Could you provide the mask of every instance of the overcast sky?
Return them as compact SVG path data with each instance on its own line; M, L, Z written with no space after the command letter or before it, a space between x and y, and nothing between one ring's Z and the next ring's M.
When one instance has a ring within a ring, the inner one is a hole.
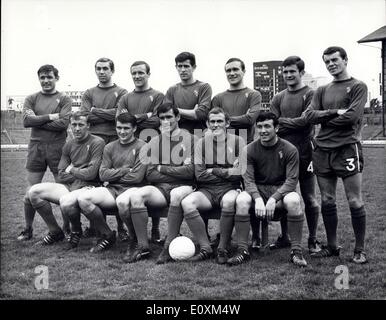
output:
M129 66L136 60L146 60L151 66L150 84L153 88L165 92L168 87L179 81L174 65L174 57L183 50L195 53L197 61L196 78L209 83L215 95L228 87L223 68L225 61L231 57L238 57L244 60L247 66L245 81L249 87L253 87L252 63L256 61L281 60L290 55L299 55L306 61L306 71L315 76L328 76L321 58L322 50L331 45L340 45L347 50L349 58L349 71L351 75L366 82L373 97L379 95L378 75L381 70L381 42L370 43L366 46L356 43L359 39L386 24L385 0L325 0L321 1L291 0L246 0L242 1L230 0L152 0L148 1L108 0L3 0L1 15L1 78L2 108L6 106L5 97L9 95L26 95L40 90L36 72L40 66L47 63L55 65L59 69L60 79L57 85L59 90L84 90L97 84L94 68L95 61L101 57L109 57L115 62L116 70L113 81L131 91L133 86L129 73Z

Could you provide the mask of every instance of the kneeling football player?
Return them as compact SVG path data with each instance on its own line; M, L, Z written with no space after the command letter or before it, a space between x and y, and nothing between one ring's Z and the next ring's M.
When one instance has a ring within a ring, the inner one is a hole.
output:
M136 118L128 113L123 113L116 118L116 128L118 139L106 145L104 149L102 162L99 172L100 178L107 186L95 188L84 193L79 196L78 202L83 214L93 223L102 236L97 243L89 252L98 253L103 251L114 245L116 241L116 233L110 229L105 219L102 210L116 210L116 198L125 192L127 198L131 192L135 192L136 188L143 186L145 182L144 178L146 170L146 166L140 161L140 150L145 144L145 142L135 137L134 133L136 129ZM128 228L129 240L133 237L133 229L130 221L124 220Z
M168 253L168 247L171 241L178 235L183 218L182 210L180 204L182 199L187 195L193 192L193 186L194 173L192 160L195 137L186 130L180 129L178 125L180 118L178 108L171 103L164 103L157 110L157 115L161 124L161 134L151 139L149 143L143 150L143 159L148 159L147 174L147 179L150 184L139 189L130 197L130 209L129 209L127 200L117 199L117 204L120 211L123 215L129 215L133 222L137 239L137 245L129 247L124 259L125 262L132 263L147 257L150 255L147 233L148 207L155 208L163 208L169 205L168 216L168 234L162 251L157 261L158 265L172 260Z
M227 262L228 256L227 245L229 244L234 224L235 210L235 202L241 188L241 177L238 165L239 157L239 152L244 147L245 143L241 137L226 132L226 129L229 124L229 117L223 109L216 107L209 111L207 123L208 129L204 135L204 137L199 140L195 149L194 168L198 187L197 190L182 200L181 204L187 224L200 246L200 251L188 260L193 261L199 261L209 259L213 252L205 229L205 225L199 211L209 211L215 208L221 208L220 229L220 240L217 251L217 263L222 264Z
M69 248L75 242L79 242L82 232L80 221L80 210L77 199L78 195L90 188L99 184L98 173L99 167L101 163L103 150L105 144L103 139L89 133L88 113L84 112L74 112L70 118L70 125L74 138L70 140L64 145L60 162L58 166L58 181L61 183L40 183L31 187L28 194L32 204L48 226L49 232L41 241L42 245L50 245L64 239L64 234L62 229L58 225L52 211L51 202L59 204L63 215L71 220L71 234L69 240Z
M237 199L240 215L252 205L254 206L256 215L261 219L276 220L281 217L278 216L286 210L288 225L288 232L291 239L291 250L290 261L296 265L303 267L308 264L303 257L301 244L304 215L301 208L300 197L295 191L298 180L299 166L299 156L296 147L287 141L282 139L277 136L278 126L278 118L271 112L263 112L257 117L256 124L257 132L260 139L249 144L243 151L241 163L245 163L246 169L243 175L246 192L242 192ZM245 237L245 234L236 237Z

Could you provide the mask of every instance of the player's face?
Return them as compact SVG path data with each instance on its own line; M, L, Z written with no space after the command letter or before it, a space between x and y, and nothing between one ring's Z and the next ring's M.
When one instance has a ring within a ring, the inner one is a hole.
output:
M55 92L56 84L57 80L58 80L55 76L53 71L49 71L51 72L43 72L39 74L39 78L40 84L44 93L51 93Z
M110 82L112 77L113 72L111 70L109 62L97 62L96 66L95 67L95 71L98 78L99 82L103 84L106 83Z
M347 66L347 59L342 59L339 52L335 52L335 53L323 56L323 59L327 69L331 75L335 77L337 76L346 70Z
M122 144L125 144L130 142L134 137L134 133L136 129L136 126L134 126L130 123L122 123L119 121L117 121L116 126L116 131L119 139Z
M261 122L257 122L256 126L258 135L259 135L262 143L264 144L268 144L276 139L277 132L277 128L274 127L273 120L269 119Z
M146 86L147 85L150 74L149 75L146 71L146 66L144 65L136 65L131 68L131 73L134 84L136 88L142 88Z
M86 117L79 117L79 119L75 119L71 118L70 123L70 127L75 139L78 141L82 141L88 134L90 125L89 124Z
M229 84L233 86L236 86L242 82L245 73L242 69L241 64L239 61L234 61L225 65L225 71Z
M164 113L160 113L158 116L160 120L161 125L160 128L161 132L165 134L168 134L172 132L176 129L178 125L179 115L176 117L173 112L173 110L169 110L169 111Z
M189 59L186 60L182 62L178 62L176 65L176 68L182 81L188 81L193 77L193 73L195 69L196 68L192 66L191 63Z
M217 137L222 135L226 132L226 128L228 124L226 120L225 116L222 112L217 114L210 114L207 123L207 125L213 136Z
M287 85L288 86L296 86L300 84L301 83L301 79L304 74L304 71L301 72L300 73L298 68L295 63L294 65L285 66L283 69L283 78Z

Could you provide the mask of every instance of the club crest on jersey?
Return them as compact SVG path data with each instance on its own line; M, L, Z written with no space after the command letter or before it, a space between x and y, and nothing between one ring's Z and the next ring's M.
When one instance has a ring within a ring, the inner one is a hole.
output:
M247 93L249 92L245 93L245 97L248 98L249 93Z
M151 101L152 103L154 100L153 96L149 96L149 98Z
M351 87L347 87L346 90L348 94L351 90Z
M303 95L303 100L306 101L306 95Z
M195 90L193 91L195 96L198 97L198 95L199 95L197 90Z
M283 152L281 150L277 153L279 154L279 158L282 159L283 157Z
M86 148L87 148L87 152L89 152L90 146L91 145L87 145Z
M114 92L114 94L117 98L118 96L118 92Z
M57 97L56 101L59 105L60 102L60 99L58 98Z

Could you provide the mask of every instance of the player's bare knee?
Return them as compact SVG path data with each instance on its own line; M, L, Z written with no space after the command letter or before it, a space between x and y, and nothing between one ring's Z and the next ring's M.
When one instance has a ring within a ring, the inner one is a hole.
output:
M31 202L31 203L35 203L41 201L40 197L41 193L41 190L35 185L31 187L28 192L28 197Z
M145 205L145 200L143 195L141 194L136 194L134 193L131 197L130 199L130 203L131 207L135 208L144 207Z
M353 198L348 198L348 203L350 208L357 209L363 206L364 204L362 200L360 198L356 197L351 197Z
M184 192L180 192L182 191L177 189L179 188L175 188L170 191L170 205L176 206L180 205L181 201L183 200L186 195L186 193Z
M116 199L116 204L120 213L129 209L129 199L125 197L121 196L118 196Z
M294 192L291 192L284 197L283 202L285 207L288 212L288 215L300 215L301 213L301 207L300 198L298 194Z
M193 198L187 197L188 198L184 198L181 202L181 206L184 212L184 215L189 212L196 210L197 210L197 206L196 202Z
M249 213L248 212L252 203L252 200L249 194L245 192L243 192L239 194L236 200L236 211L238 212L240 211L244 213L245 212Z
M79 194L78 201L79 207L84 210L86 210L92 205L91 198L87 193L85 193L80 195Z

